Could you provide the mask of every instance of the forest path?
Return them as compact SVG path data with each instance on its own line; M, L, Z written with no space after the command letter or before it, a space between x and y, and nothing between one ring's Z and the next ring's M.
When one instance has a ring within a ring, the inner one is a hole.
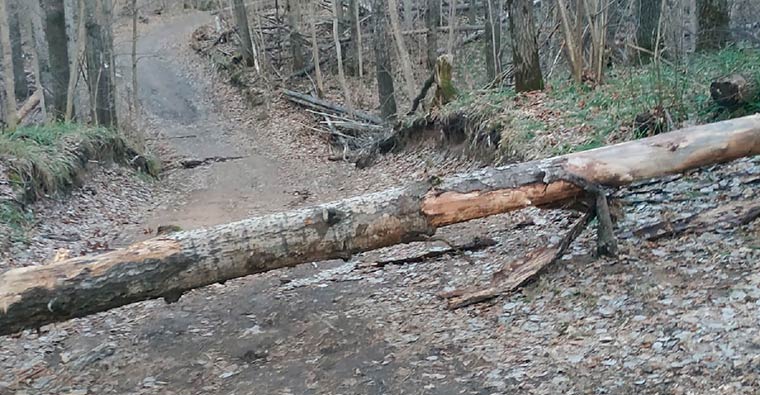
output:
M203 13L192 13L170 19L142 35L138 43L138 52L144 55L139 64L138 81L140 103L144 114L169 148L179 156L178 163L214 158L239 158L183 170L177 175L188 187L188 193L183 201L159 211L150 219L149 228L170 224L188 229L229 222L250 216L254 211L279 208L283 191L286 187L281 169L287 165L279 160L280 155L267 155L261 152L265 142L258 141L258 133L239 121L229 119L214 97L215 88L208 78L196 78L185 59L190 36L197 27L211 21L211 16Z

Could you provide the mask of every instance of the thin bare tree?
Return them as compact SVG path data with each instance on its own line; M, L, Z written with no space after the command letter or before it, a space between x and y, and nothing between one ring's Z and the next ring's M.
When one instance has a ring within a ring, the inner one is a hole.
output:
M343 59L339 33L339 19L340 15L338 10L339 6L338 1L333 1L333 36L335 44L338 64L338 69L339 79L343 93L346 106L350 112L353 108L353 105L344 72Z
M76 38L74 41L75 50L71 53L74 57L70 63L69 78L67 90L66 109L64 118L67 122L71 120L74 114L74 107L75 99L79 77L79 65L83 57L86 38L85 21L85 0L77 0L78 15L76 33ZM135 96L133 100L137 101L136 84L135 78L136 74L134 69L135 63L133 58L133 93ZM135 56L136 50L133 45L133 56Z
M244 0L232 0L233 4L233 12L235 21L237 28L237 33L240 40L240 49L244 64L250 67L254 66L256 62L254 55L253 47L248 22L248 18L245 5Z
M457 4L456 0L450 0L449 8L449 20L448 22L449 34L447 46L447 54L452 55L454 50L456 33L456 8Z
M51 75L51 86L44 86L44 80L43 85L45 89L50 91L52 102L48 103L51 111L50 116L56 119L61 119L65 117L68 82L70 65L68 54L68 39L66 29L65 6L63 0L42 0L41 5L45 17L44 21L45 35L47 42L49 68Z
M310 10L311 33L312 51L312 56L315 69L315 74L317 89L317 96L322 97L324 90L324 85L320 62L319 49L317 38L316 16L314 3L318 0L309 0Z
M436 61L438 54L438 29L440 22L440 6L441 0L427 0L427 7L425 16L426 32L427 64L429 70L433 71L435 68Z
M388 0L389 15L391 23L391 29L396 43L402 70L406 85L407 94L410 99L415 97L417 92L416 84L409 55L400 26L398 11L398 4L397 0Z

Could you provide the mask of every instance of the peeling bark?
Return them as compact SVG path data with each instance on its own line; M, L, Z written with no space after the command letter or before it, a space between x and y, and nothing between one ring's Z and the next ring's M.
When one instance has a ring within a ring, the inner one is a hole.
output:
M487 168L466 174L414 183L408 186L298 210L258 217L210 228L174 233L100 255L75 258L52 264L10 270L0 275L0 336L55 322L88 315L138 301L163 297L169 302L177 300L183 292L230 279L313 261L350 257L354 253L427 238L439 227L531 206L557 205L583 195L582 188L561 178L568 174L601 186L614 187L742 157L760 154L760 115L689 128L640 140L552 158L496 168Z

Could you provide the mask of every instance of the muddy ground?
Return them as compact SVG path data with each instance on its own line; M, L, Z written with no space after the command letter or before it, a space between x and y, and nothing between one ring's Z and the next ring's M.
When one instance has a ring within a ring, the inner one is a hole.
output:
M733 200L757 200L760 157L695 171L677 179L621 191L627 216L617 224L622 253L616 260L594 259L593 231L586 231L562 262L517 293L482 304L450 312L435 294L458 287L485 283L502 263L523 255L565 231L575 215L569 212L529 210L445 228L439 234L453 243L477 236L493 238L498 244L480 250L376 267L375 262L416 256L443 246L439 243L418 243L360 255L348 262L321 262L253 276L193 291L172 305L152 300L2 339L0 346L0 394L602 394L755 394L760 376L760 225L755 222L645 243L631 234L632 230L662 218L683 216ZM39 219L28 244L16 244L0 269L43 263L63 247L75 255L109 249L152 236L158 226L170 224L190 229L374 191L425 175L466 169L474 165L422 147L384 159L367 171L327 160L329 152L322 139L305 126L313 121L302 111L280 100L252 109L187 47L193 29L212 20L208 14L195 13L152 19L143 29L139 49L145 56L140 66L141 125L170 165L158 183L120 167L94 167L84 187L65 199L41 201L36 208ZM185 170L181 162L214 157L241 157Z

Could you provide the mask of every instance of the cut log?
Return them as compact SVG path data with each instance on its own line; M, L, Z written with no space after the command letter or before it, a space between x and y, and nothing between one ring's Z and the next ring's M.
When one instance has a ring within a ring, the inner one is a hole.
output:
M42 92L38 90L31 96L30 96L18 111L16 115L16 119L19 124L40 104L42 96Z
M439 227L532 206L555 205L579 197L583 192L576 184L563 180L562 175L571 174L594 184L612 187L760 153L760 114L708 125L693 127L644 139L567 155L497 168L487 168L442 179L436 178L385 191L303 209L257 217L211 228L173 233L100 255L74 258L56 263L10 270L0 275L0 336L55 322L88 315L138 301L163 297L169 302L175 301L186 291L235 278L308 262L349 257L355 253L427 238Z
M742 74L732 74L728 76L720 78L711 83L710 88L711 97L716 103L722 107L730 109L734 109L751 102L757 97L757 85L753 81L746 79Z

